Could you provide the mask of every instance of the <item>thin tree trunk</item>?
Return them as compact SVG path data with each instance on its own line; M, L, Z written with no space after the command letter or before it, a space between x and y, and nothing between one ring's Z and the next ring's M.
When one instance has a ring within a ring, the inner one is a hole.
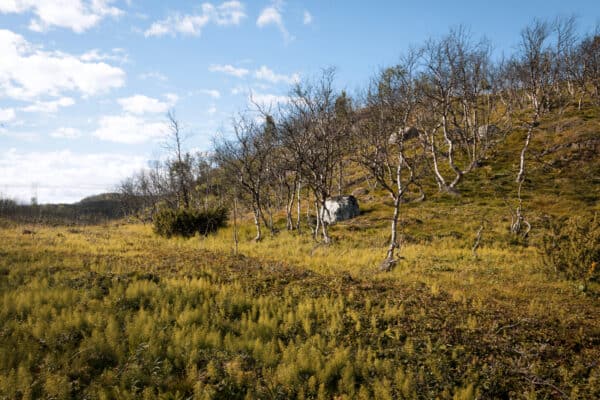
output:
M234 251L234 255L238 256L238 247L239 239L238 234L237 213L237 196L234 197L233 218L233 227Z
M261 219L263 223L266 228L269 229L272 235L274 234L274 228L273 230L272 220L270 224L266 218L263 211L262 206L259 195L258 194L254 194L255 201L256 205L255 206L257 210L258 214L259 222ZM268 211L271 216L271 211L269 206Z
M395 249L399 246L397 238L397 227L399 215L399 210L401 202L401 196L397 194L394 197L394 210L392 219L391 230L391 238L386 257L386 260L394 260L394 255Z
M519 182L517 195L518 201L518 206L515 212L514 220L511 226L511 232L515 234L521 234L525 238L527 237L531 229L531 225L526 219L523 212L522 197L521 193L522 189L523 180ZM523 233L523 225L525 225L525 230Z
M483 221L477 232L473 247L472 248L473 258L478 259L477 251L480 245L484 228L484 224Z
M446 189L455 189L456 185L459 183L462 178L462 171L455 165L454 160L454 143L452 139L450 139L447 129L447 118L444 114L442 121L442 127L445 140L448 146L448 163L451 168L456 174L455 178Z
M329 214L328 208L327 210L325 203L325 200L321 200L321 208L318 212L318 220L321 220L321 224L323 239L325 244L329 244L331 243L331 239L328 232L328 223L324 221L323 222L323 217L326 211Z
M290 231L294 229L292 214L293 207L295 199L296 189L297 184L295 180L291 190L288 186L287 198L286 209L286 228Z
M320 226L321 222L321 219L320 212L318 203L315 199L315 204L314 202L316 213L316 225L313 233L314 239L315 240L317 240Z
M254 221L257 233L256 237L253 240L258 241L262 240L262 235L261 224L259 215L259 211L257 210L256 206L253 206L253 211Z
M338 196L342 196L343 182L343 160L340 160L339 167L338 186Z
M296 230L297 228L298 233L301 233L301 181L298 182L297 193L297 211Z
M529 146L531 140L533 128L533 124L530 124L528 128L525 142L520 154L520 164L519 171L516 180L517 184L524 180L525 170L525 156ZM520 186L519 189L520 192Z
M437 150L435 144L435 139L433 133L430 138L431 140L431 148L432 158L434 169L434 175L440 191L446 190L447 186L445 180L441 174L439 168L437 158Z

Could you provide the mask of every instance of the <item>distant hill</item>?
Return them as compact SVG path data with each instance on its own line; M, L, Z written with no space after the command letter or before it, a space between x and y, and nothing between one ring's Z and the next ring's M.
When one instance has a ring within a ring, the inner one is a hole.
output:
M73 204L53 204L31 205L20 205L14 202L3 202L0 208L0 217L20 222L29 222L53 224L91 224L100 223L104 221L122 218L128 215L132 210L131 204L126 202L123 196L118 193L103 193L86 197L78 202Z
M88 196L80 200L77 204L92 203L106 201L121 201L123 196L119 193L113 192L109 192L107 193L103 193L95 195Z

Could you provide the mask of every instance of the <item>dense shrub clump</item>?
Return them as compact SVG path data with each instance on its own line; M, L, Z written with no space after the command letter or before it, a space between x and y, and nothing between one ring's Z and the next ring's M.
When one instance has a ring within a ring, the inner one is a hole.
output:
M221 207L210 210L203 211L190 209L175 209L164 207L155 214L153 220L154 232L163 237L170 237L174 236L191 237L198 233L204 235L215 232L220 228L225 226L228 214L226 209Z
M547 224L547 233L543 236L542 247L542 254L545 265L551 267L553 271L566 279L580 281L586 286L589 281L600 278L600 216L596 214L591 217L577 217L549 220Z

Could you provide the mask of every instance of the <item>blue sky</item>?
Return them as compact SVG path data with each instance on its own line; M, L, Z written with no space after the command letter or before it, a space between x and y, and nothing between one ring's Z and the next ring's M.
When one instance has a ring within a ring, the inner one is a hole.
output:
M393 64L406 48L447 32L450 27L464 23L476 37L485 35L493 43L496 54L513 52L521 29L535 17L551 19L560 15L577 15L580 31L591 31L600 18L599 1L374 1L224 1L60 0L0 0L0 194L23 201L37 194L40 202L74 202L87 195L110 190L122 179L160 156L166 111L173 110L189 134L187 149L209 150L212 137L219 132L226 135L232 114L247 108L250 93L255 100L269 105L285 96L290 84L302 77L314 75L323 67L337 66L337 85L351 92L358 91L379 68Z

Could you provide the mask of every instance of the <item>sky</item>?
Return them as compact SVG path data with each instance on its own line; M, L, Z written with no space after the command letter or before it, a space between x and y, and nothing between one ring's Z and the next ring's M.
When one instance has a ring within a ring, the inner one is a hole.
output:
M269 107L283 100L293 82L318 74L322 68L336 67L336 86L353 93L361 89L380 68L394 64L405 50L432 37L439 37L458 25L466 25L475 37L488 37L497 56L515 51L520 30L535 18L552 19L558 16L577 16L580 32L590 32L600 20L599 0L407 1L357 1L351 0L267 1L49 0L0 0L0 196L26 202L35 196L40 203L73 203L88 195L114 190L118 182L163 156L167 111L173 111L188 138L184 147L191 151L210 151L212 137L229 134L232 115L248 108L251 100Z

